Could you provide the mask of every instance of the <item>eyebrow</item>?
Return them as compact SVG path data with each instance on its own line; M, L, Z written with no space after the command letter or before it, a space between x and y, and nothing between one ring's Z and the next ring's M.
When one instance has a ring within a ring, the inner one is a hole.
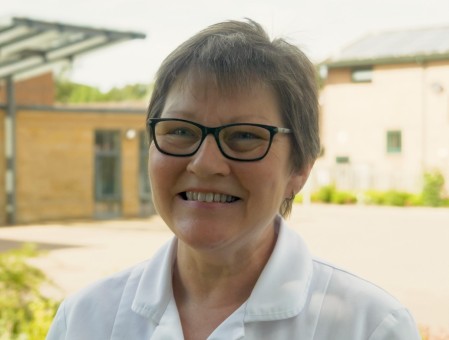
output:
M221 125L231 124L238 123L250 123L270 125L275 126L282 125L282 123L278 123L270 121L256 114L252 114L248 115L244 115L243 120L241 115L234 117L225 122L222 122ZM197 123L202 124L198 120L198 115L194 113L196 112L177 110L169 110L161 114L160 118L176 118L190 120Z

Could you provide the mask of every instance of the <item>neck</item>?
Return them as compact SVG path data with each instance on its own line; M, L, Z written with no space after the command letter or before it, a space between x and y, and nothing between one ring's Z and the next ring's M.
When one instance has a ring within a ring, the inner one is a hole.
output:
M216 251L206 250L196 250L189 247L178 240L178 250L173 277L173 284L175 296L177 303L193 303L216 308L230 306L238 306L247 300L273 250L276 239L276 234L274 228L269 228L252 247L243 247L232 252L220 250Z

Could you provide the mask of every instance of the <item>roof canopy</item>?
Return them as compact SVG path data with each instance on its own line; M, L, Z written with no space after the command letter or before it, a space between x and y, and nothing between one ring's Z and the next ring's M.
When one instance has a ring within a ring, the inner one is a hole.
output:
M414 62L420 62L434 60L449 60L449 27L437 27L433 28L394 31L370 34L343 48L337 53L323 63L330 67L342 67L393 63Z
M74 57L108 45L133 39L145 39L145 33L119 31L72 25L56 22L49 22L24 18L13 17L5 22L0 22L0 78L11 76L15 79L27 77L50 71L59 64L70 63Z

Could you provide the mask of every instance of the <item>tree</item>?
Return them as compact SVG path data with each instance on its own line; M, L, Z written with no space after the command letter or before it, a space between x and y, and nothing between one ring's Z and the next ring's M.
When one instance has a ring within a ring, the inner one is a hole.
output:
M123 87L115 87L104 93L95 87L76 83L66 80L58 80L55 82L56 92L56 101L62 103L68 104L69 103L81 103L104 102L118 102L130 100L143 100L148 97L152 87L150 85L138 83L134 84L130 84Z

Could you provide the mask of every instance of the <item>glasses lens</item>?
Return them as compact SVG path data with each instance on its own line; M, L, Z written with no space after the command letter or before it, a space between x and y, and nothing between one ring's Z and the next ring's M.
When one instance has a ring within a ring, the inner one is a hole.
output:
M247 160L256 159L265 155L270 145L270 131L262 127L258 126L243 124L231 126L223 128L220 132L220 143L224 152L229 156L238 159Z
M202 133L200 128L190 123L182 121L170 120L172 121L158 121L155 127L155 139L158 146L164 152L175 155L186 155L194 152L197 148L201 140Z

